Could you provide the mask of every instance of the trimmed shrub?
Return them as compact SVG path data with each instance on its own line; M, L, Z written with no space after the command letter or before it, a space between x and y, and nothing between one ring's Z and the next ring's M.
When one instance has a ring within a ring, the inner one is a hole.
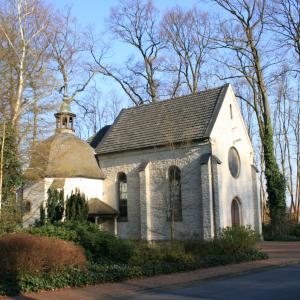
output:
M72 266L82 269L86 267L87 262L82 248L72 243L56 239L44 237L39 237L27 234L8 234L0 238L0 269L1 271L0 276L7 275L7 273L36 274L43 272L52 272Z

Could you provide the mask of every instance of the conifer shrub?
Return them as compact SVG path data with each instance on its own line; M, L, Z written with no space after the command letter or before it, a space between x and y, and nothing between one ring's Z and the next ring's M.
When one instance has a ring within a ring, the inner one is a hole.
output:
M61 270L67 267L76 267L80 269L85 269L87 264L86 258L83 249L79 246L69 242L52 238L34 236L29 234L8 234L0 237L0 277L7 276L7 274L39 274L44 272L48 273L52 273L56 271Z
M50 189L47 192L48 196L47 203L47 221L51 223L54 223L59 221L62 220L64 211L64 190ZM43 216L41 211L41 224L42 222L42 218Z
M66 220L80 222L86 221L88 217L88 204L86 200L85 195L82 193L77 189L72 195L67 198L66 207Z

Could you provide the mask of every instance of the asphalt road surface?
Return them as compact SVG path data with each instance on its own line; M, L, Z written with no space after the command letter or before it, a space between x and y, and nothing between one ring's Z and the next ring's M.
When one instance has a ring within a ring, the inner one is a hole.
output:
M136 296L128 298L108 298L112 299L153 300L191 300L195 299L216 300L222 299L234 300L238 299L245 300L279 300L283 299L290 300L300 300L300 265L292 265L288 266L253 272L251 273L238 275L226 278L212 279L211 280L195 282L181 286L151 290L138 293Z

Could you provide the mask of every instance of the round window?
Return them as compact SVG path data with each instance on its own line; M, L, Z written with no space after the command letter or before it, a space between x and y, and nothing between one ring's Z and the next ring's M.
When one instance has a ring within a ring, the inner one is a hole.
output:
M234 147L231 147L229 151L228 158L229 167L231 175L235 178L236 178L239 176L240 170L240 160L239 155L237 151Z

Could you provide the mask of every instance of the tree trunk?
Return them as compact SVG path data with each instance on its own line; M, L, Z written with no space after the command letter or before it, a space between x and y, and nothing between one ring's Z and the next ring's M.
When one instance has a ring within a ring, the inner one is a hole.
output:
M0 218L1 220L2 203L2 194L3 176L3 170L4 150L5 144L6 128L6 124L4 121L3 125L2 140L1 144L0 161Z

